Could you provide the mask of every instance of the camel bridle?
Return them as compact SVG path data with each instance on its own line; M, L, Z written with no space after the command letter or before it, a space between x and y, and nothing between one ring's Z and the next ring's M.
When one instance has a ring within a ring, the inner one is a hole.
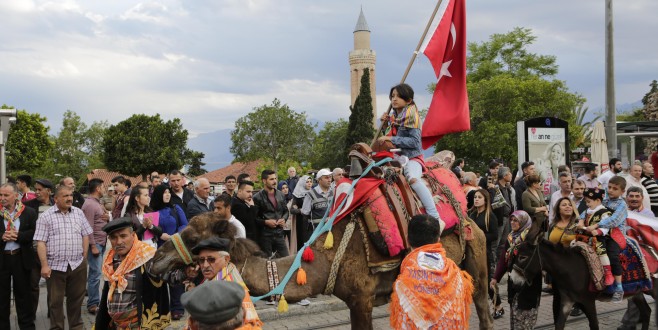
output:
M171 240L177 252L186 265L192 264L193 263L193 259L191 254L184 243L180 234L178 233L175 234L171 236Z

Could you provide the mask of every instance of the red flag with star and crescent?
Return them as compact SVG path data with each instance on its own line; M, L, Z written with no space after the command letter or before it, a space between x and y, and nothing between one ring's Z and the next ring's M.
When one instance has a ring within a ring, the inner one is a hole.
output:
M466 31L465 0L443 0L432 25L433 33L426 38L421 48L421 52L427 56L433 67L437 78L437 82L429 110L422 127L422 145L425 150L438 141L445 134L470 130L470 117L466 84Z

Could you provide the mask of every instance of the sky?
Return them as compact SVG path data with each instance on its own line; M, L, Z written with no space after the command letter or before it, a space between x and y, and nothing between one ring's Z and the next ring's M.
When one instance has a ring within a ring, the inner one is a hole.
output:
M311 121L325 121L349 117L350 94L348 53L353 47L353 32L361 6L371 31L371 47L377 53L376 76L378 110L381 114L387 106L388 89L399 81L436 3L429 0L392 1L388 0L277 0L160 0L156 1L98 0L43 1L39 0L1 0L0 7L3 26L0 30L0 103L44 115L53 135L60 129L63 112L73 110L87 123L104 120L113 125L135 113L161 114L164 119L180 118L191 136L233 127L235 121L257 107L271 103L275 97L295 110L306 112ZM467 38L469 42L484 42L493 34L510 32L514 27L531 28L537 39L530 50L539 54L556 56L559 67L557 78L565 81L569 89L585 96L591 110L605 105L604 0L550 1L503 0L468 0L467 5ZM616 104L636 102L649 90L649 82L658 78L657 1L653 0L614 1ZM422 54L415 62L407 80L416 90L416 101L422 109L428 106L432 96L424 89L436 79L428 61Z

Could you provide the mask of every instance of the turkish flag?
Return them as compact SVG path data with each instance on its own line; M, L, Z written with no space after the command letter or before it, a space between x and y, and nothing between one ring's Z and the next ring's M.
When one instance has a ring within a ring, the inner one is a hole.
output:
M352 180L345 178L339 180L335 188L333 205L332 203L329 214L330 217L335 215L334 224L338 223L342 219L359 206L363 204L376 188L383 184L385 180L374 178L364 177L359 180L352 189Z
M466 84L466 31L465 0L443 0L433 23L434 31L423 43L421 50L429 59L437 77L437 82L429 110L422 127L422 145L425 150L438 141L445 134L470 130L470 117Z

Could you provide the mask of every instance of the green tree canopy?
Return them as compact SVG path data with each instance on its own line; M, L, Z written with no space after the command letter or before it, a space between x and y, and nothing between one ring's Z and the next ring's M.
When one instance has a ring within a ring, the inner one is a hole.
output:
M24 110L17 110L16 123L10 127L6 145L6 157L7 173L13 175L25 173L31 173L45 163L52 148L52 143L49 138L48 133L49 127L44 125L47 119L36 113L31 114ZM3 104L1 109L12 109L14 108Z
M315 169L328 168L343 167L348 163L347 154L347 148L341 146L346 146L346 138L348 135L348 122L343 119L337 119L339 120L326 122L324 126L317 135L313 144L313 152L311 161Z
M202 167L206 165L206 163L202 161L205 156L204 152L193 151L188 149L185 153L185 164L189 166L187 171L187 175L188 174L195 177L207 173L207 171Z
M100 168L104 167L101 157L102 153L102 143L105 131L109 125L107 121L95 122L90 126L84 123L79 115L75 111L68 110L63 114L62 126L57 135L51 138L54 145L49 158L49 162L45 164L41 171L46 175L55 173L65 176L70 176L79 181L84 180L87 173L95 168Z
M349 123L347 133L344 150L348 150L353 144L363 142L370 143L374 136L372 98L370 84L370 73L368 68L366 68L361 78L361 84L359 94L355 100L354 106L350 107L351 113L349 119Z
M517 161L517 147L516 122L530 118L543 116L559 118L568 121L571 125L575 125L575 109L585 101L581 96L570 92L563 81L549 78L557 73L557 67L554 56L547 56L528 53L527 48L536 39L529 29L517 28L506 34L493 34L489 41L478 44L469 42L469 53L467 61L469 101L471 120L471 131L447 135L434 146L436 151L447 149L453 151L459 157L464 157L469 165L484 168L490 159L497 158L505 160L507 164L515 165ZM569 139L573 147L573 135Z
M142 175L143 180L151 171L167 172L173 169L180 169L184 162L187 150L186 146L188 137L188 131L183 129L180 119L176 118L165 122L159 115L151 116L143 114L136 114L127 119L109 127L106 132L102 143L104 150L103 160L110 171L117 171L132 176Z
M302 162L309 160L311 153L311 148L315 135L314 129L317 125L308 123L305 112L298 113L289 108L287 104L282 104L280 100L275 98L271 105L265 105L254 108L252 112L238 119L235 123L235 129L231 133L231 144L230 151L235 157L234 162L245 162L257 160L271 160L274 166L273 170L277 172L278 166L287 160Z
M651 87L649 91L643 96L642 100L642 104L645 106L647 105L649 97L654 93L658 91L658 82L657 80L653 80L649 86Z

